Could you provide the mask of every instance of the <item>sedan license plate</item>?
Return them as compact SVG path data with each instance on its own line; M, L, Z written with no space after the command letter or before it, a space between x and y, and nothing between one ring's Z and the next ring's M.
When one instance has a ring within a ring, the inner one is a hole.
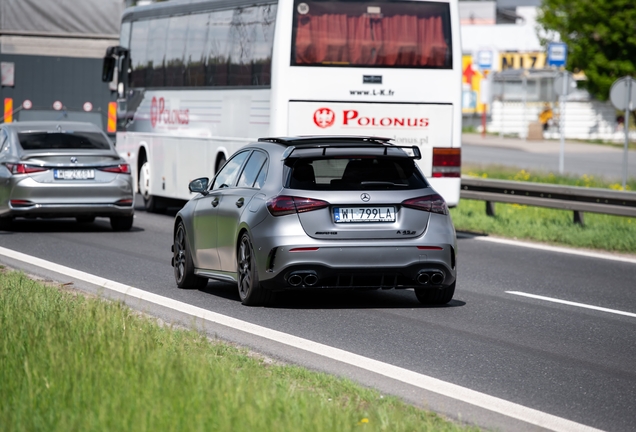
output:
M95 171L92 169L54 169L54 178L58 180L76 180L95 179Z
M377 222L395 222L396 209L392 205L387 207L337 207L333 208L334 220L336 223Z

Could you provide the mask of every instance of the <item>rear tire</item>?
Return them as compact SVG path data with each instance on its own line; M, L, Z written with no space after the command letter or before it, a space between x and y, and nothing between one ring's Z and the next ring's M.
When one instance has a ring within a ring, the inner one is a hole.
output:
M159 204L159 198L153 195L150 195L150 183L151 179L150 170L150 164L145 158L142 160L142 164L138 174L138 188L139 192L142 196L144 203L144 207L147 212L160 212L162 209Z
M272 292L265 289L260 285L254 252L250 238L248 234L244 233L241 237L238 250L237 257L238 292L242 303L247 306L253 306L264 305L270 302L272 296Z
M175 233L173 251L173 264L175 280L178 287L188 289L201 289L207 286L208 279L194 274L194 265L187 238L185 227L183 222L179 222Z
M87 224L92 223L95 221L96 217L94 216L77 216L76 219L77 222L83 224Z
M452 300L457 282L453 282L450 286L439 289L432 288L415 288L415 294L417 298L422 304L427 305L443 305L448 303Z
M111 226L114 231L128 231L132 228L134 216L114 216L110 217L110 222Z
M10 230L12 226L12 218L10 217L0 217L0 230Z
M215 174L217 174L224 165L226 163L226 159L224 155L221 155L217 162L215 169Z

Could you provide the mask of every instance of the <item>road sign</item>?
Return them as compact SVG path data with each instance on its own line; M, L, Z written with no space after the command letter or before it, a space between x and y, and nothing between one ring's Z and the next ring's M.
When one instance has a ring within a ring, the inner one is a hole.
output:
M30 99L25 99L22 104L22 108L26 110L27 110L31 109L33 105Z
M55 101L52 106L54 110L60 111L63 107L63 105L61 101Z
M626 110L633 111L636 107L636 80L630 77L622 77L613 83L610 90L610 99L612 103L617 110ZM628 95L628 87L631 87L631 95Z
M563 67L565 66L567 59L567 54L568 50L566 44L561 42L553 42L548 45L548 66Z
M560 96L564 96L570 94L576 87L576 83L571 73L569 72L563 72L556 77L554 81L554 89L556 93Z
M92 103L90 102L85 102L83 105L83 110L87 112L88 112L92 111L93 107Z
M480 50L477 54L477 64L479 69L483 71L492 69L493 61L493 52L490 50Z

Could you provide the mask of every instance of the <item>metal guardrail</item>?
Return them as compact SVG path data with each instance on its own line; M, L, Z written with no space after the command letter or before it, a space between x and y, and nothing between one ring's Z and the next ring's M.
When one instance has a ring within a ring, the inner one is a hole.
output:
M636 217L636 193L594 188L588 188L547 184L476 178L463 176L461 182L461 198L486 201L486 211L488 215L494 216L495 212L494 202L512 203L542 207L574 211L574 222L582 225L584 221L583 212L589 212L630 217Z

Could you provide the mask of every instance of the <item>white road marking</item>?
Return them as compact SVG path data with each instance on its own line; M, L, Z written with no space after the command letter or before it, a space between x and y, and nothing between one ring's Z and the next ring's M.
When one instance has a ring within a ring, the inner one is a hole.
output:
M535 299L547 301L562 304L573 306L605 312L621 315L632 317L636 318L636 313L634 313L617 310L601 307L580 303L543 296L526 293L522 292L514 291L504 291L509 294L527 297Z
M470 239L514 246L536 249L546 251L562 253L593 258L636 264L636 258L614 255L607 253L583 251L571 248L546 245L528 242L484 236L476 236Z
M227 316L139 289L15 251L0 247L0 255L98 286L104 289L123 294L129 297L151 303L231 328L280 343L353 366L460 401L541 427L558 432L600 432L600 430L508 401L386 363L278 331Z

